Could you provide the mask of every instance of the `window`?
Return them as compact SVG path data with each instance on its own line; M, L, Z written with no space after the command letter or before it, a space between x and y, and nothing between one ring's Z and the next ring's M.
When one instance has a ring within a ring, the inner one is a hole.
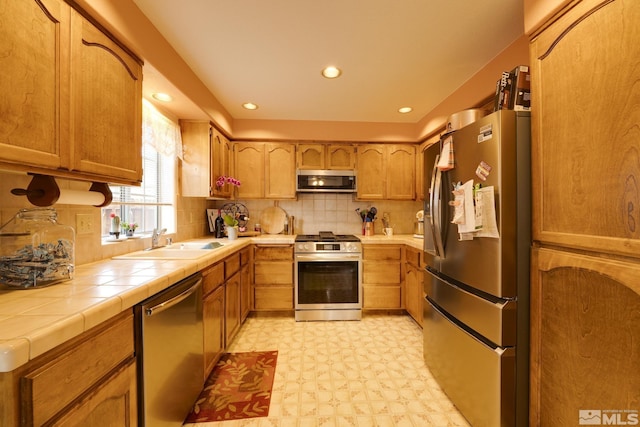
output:
M150 233L156 228L166 228L168 233L174 233L176 229L175 172L176 157L181 147L180 131L179 126L156 110L149 102L143 100L143 146L142 150L143 162L143 179L140 187L132 186L110 186L113 196L112 204L102 209L102 237L108 237L111 223L111 214L117 215L121 221L131 224L137 224L135 234Z

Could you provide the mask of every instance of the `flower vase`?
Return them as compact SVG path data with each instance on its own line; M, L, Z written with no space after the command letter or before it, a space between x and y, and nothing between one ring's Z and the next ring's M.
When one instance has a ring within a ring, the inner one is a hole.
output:
M236 226L226 226L225 229L227 233L227 236L229 240L236 240L238 237L238 227Z
M125 233L127 237L133 237L134 233L134 230L130 229L128 231L127 229Z

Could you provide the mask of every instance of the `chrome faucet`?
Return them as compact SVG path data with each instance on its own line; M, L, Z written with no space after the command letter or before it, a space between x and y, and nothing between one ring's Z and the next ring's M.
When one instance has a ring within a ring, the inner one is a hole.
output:
M149 249L153 249L158 248L164 246L159 244L159 239L162 234L166 233L167 229L166 228L160 229L154 228L152 235L151 244L151 248Z

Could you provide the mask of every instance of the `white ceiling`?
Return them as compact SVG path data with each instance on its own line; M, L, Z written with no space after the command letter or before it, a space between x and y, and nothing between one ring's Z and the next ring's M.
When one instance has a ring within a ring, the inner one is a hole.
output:
M235 119L302 120L416 123L523 33L523 0L179 0L133 0ZM334 64L343 70L343 75L334 81L321 77L321 68ZM248 100L261 106L257 111L245 111L240 105ZM403 106L413 106L413 112L403 115L396 111Z

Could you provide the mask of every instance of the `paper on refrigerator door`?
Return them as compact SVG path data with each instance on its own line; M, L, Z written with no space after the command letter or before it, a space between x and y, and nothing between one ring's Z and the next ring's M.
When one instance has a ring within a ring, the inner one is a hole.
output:
M464 203L464 222L458 224L458 231L460 235L460 240L468 240L469 238L473 238L473 234L476 230L476 223L474 207L473 180L469 180L463 184L458 190L462 190Z
M475 213L476 237L480 237L499 238L499 232L497 226L494 187L492 186L477 189L475 195L476 206Z
M438 160L437 168L442 171L446 171L454 168L454 159L453 140L452 136L448 136L443 142L442 148L439 161Z

